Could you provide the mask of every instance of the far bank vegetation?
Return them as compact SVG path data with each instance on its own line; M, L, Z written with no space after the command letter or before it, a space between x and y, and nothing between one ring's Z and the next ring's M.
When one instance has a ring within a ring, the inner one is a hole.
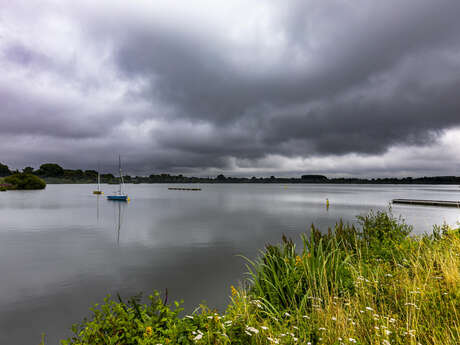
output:
M445 176L423 177L414 178L410 177L398 178L374 178L370 179L362 178L329 178L323 175L311 174L305 174L298 177L277 177L273 176L267 177L233 177L220 174L216 176L202 177L185 176L181 174L173 175L166 173L158 173L147 176L133 176L127 175L123 176L125 183L131 183L135 184L144 183L217 183L221 184L228 183L245 183L268 184L278 183L287 184L307 184L311 183L340 184L460 184L460 177L456 176ZM96 183L98 174L97 170L66 169L55 163L47 163L40 165L39 170L32 167L25 167L22 172L35 175L43 179L47 183L53 184L86 183ZM118 183L118 179L111 173L105 173L101 171L100 178L102 183L108 183L113 184ZM14 173L7 166L0 163L0 177L10 175Z

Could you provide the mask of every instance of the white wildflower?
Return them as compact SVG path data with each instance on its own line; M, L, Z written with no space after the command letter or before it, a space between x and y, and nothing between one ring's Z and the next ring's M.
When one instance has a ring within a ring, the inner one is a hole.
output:
M246 330L255 334L258 334L259 332L259 330L253 327L248 326L247 325Z
M258 307L258 308L262 309L262 302L259 300L253 300L250 302Z

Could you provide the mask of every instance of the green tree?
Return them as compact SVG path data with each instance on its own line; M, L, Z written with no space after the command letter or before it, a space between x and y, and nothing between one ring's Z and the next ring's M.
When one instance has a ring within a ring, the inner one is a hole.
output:
M94 180L97 179L98 173L97 171L93 170L85 170L84 173L87 178L94 179Z
M11 175L11 171L9 170L8 166L1 163L0 164L0 177L7 176Z
M23 174L24 173L32 174L34 170L33 168L28 166L29 167L25 167L23 170Z
M42 164L37 172L37 175L44 177L62 177L64 174L64 169L60 166L58 164L52 163L45 163L47 164Z

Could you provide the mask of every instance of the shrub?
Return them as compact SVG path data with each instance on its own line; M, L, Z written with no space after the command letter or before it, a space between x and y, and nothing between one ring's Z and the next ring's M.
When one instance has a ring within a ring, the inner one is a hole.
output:
M46 183L40 178L34 175L26 173L16 173L12 175L5 178L4 181L9 184L13 186L11 189L22 190L32 190L43 189L46 187Z

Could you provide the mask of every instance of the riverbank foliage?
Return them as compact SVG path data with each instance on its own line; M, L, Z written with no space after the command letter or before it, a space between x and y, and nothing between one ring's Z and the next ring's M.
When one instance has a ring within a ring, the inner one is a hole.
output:
M309 233L302 236L302 246L298 249L292 241L284 237L280 245L268 245L257 260L248 262L249 283L245 286L230 289L231 303L223 314L200 305L191 315L182 316L179 302L171 306L156 293L150 297L150 304L141 304L139 299L133 298L127 301L107 298L103 304L94 306L92 319L73 327L74 337L61 344L313 344L414 344L454 345L460 343L460 231L444 226L435 228L432 234L415 237L409 236L411 228L400 219L393 217L390 212L372 212L366 216L359 218L359 226L338 223L324 235L313 226Z
M282 184L308 184L313 183L342 184L435 184L456 185L460 184L460 176L447 176L388 178L374 178L370 179L364 178L329 178L323 175L302 175L299 177L278 177L274 176L258 177L254 176L250 177L237 177L225 176L222 174L212 177L201 177L185 176L181 174L173 175L166 173L157 173L146 176L133 176L127 175L123 176L124 182L136 184L167 183L167 184L178 183L182 184L187 183L221 183ZM98 172L94 170L66 169L55 163L43 163L38 169L28 166L23 168L21 172L33 174L43 179L49 184L88 184L97 183L98 179ZM117 184L120 180L111 173L100 173L100 183ZM7 176L20 171L11 171L8 166L0 163L0 177Z
M3 179L6 184L10 190L34 190L45 189L46 185L45 181L38 177L32 174L26 173L16 173Z

